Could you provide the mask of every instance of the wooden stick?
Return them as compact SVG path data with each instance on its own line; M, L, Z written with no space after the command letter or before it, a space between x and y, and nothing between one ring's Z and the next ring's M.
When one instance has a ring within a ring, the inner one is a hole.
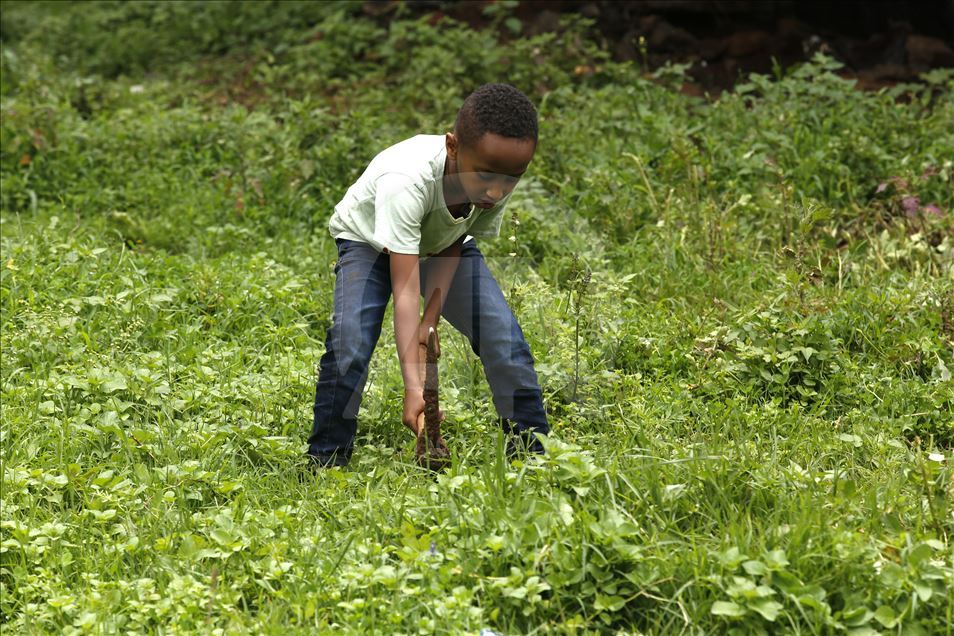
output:
M420 465L435 471L446 469L450 464L450 453L441 435L440 428L441 421L439 403L438 358L438 338L435 330L430 328L426 344L420 344L419 356L424 360L423 371L423 396L425 404L424 411L418 418L418 434L416 442L416 450L417 460Z

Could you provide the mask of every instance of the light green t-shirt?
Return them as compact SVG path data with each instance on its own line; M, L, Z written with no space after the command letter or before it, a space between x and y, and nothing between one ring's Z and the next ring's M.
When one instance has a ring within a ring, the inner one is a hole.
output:
M498 235L509 194L492 207L485 210L472 205L469 214L461 218L454 218L446 206L443 195L443 175L446 156L444 135L418 135L389 147L377 155L337 205L329 223L329 229L333 237L364 242L381 251L428 256L442 251L461 237L493 237Z

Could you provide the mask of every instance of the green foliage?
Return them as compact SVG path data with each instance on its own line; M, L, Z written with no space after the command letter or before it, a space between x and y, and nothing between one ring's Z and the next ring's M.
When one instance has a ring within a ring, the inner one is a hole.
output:
M32 633L349 631L355 633L617 633L938 633L954 622L954 563L951 559L954 331L951 73L934 72L922 84L874 94L856 92L825 57L776 80L755 76L717 101L683 96L678 67L648 77L632 66L609 63L584 20L568 19L556 33L509 40L450 21L393 19L386 26L357 16L352 3L133 3L5 3L2 21L0 244L2 519L0 523L0 619L9 630ZM334 245L325 229L332 207L378 150L409 135L446 131L464 94L482 82L504 79L526 90L540 107L540 150L512 200L513 216L501 238L482 244L533 350L554 431L544 458L507 462L478 359L450 329L443 336L442 400L455 464L433 480L418 472L399 416L402 384L388 317L365 392L356 455L348 470L304 471L301 458L332 300ZM500 2L485 14L509 38L518 31L511 4Z
M702 342L719 351L719 372L731 378L731 383L741 394L761 396L766 399L813 401L820 399L830 400L844 390L842 368L835 357L842 345L834 337L824 317L814 316L792 323L787 312L767 310L750 316L733 317L730 323L735 326Z
M206 55L233 52L247 53L249 48L287 46L287 39L301 37L302 31L330 14L353 9L355 5L344 2L297 2L286 0L267 0L259 2L243 2L235 0L186 2L178 1L139 0L135 2L100 0L89 2L58 2L47 0L38 2L6 2L0 27L0 35L5 43L29 43L41 48L66 67L110 77L148 72L161 72L164 67Z

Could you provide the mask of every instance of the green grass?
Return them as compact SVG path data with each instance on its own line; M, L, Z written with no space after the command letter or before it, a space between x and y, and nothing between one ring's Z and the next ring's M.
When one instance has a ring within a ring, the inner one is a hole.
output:
M568 21L559 34L497 42L493 32L398 18L387 29L342 9L277 3L264 15L251 5L179 4L163 19L159 3L74 5L5 3L3 13L0 308L2 312L0 622L10 632L308 633L333 629L356 633L676 633L949 634L954 615L952 448L954 444L954 241L954 85L950 72L935 72L923 84L875 94L855 92L825 57L772 80L756 76L716 102L680 95L676 69L648 76L635 67L609 63L582 21ZM349 468L312 474L303 463L318 362L331 313L335 248L325 228L332 206L377 151L414 133L445 131L464 95L482 82L504 79L528 91L541 111L538 157L513 197L514 221L483 246L534 350L553 430L546 458L507 464L481 365L458 334L445 330L441 381L454 467L436 479L414 466L412 441L400 422L401 376L387 319L362 405L357 452ZM117 50L114 30L145 35Z

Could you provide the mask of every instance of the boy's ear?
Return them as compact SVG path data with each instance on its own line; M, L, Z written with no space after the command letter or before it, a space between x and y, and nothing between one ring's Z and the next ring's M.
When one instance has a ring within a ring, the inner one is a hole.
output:
M449 132L445 134L445 143L447 155L449 159L456 161L458 152L458 139L454 133Z

